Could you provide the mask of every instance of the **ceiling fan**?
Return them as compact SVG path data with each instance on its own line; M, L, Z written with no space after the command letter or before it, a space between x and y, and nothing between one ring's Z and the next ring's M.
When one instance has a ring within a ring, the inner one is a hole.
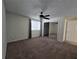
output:
M49 16L51 15L43 15L43 12L40 13L40 18L46 19L49 20L50 19Z

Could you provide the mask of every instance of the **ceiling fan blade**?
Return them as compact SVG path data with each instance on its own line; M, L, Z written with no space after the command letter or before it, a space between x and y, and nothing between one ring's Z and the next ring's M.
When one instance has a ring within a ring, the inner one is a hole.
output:
M44 18L44 15L40 15L41 18Z
M45 17L49 17L51 15L45 15Z
M45 18L43 19L48 19L49 21L50 18L43 17Z
M47 20L51 19L46 17L48 17L51 15L43 15L43 12L40 13L40 18L49 19Z

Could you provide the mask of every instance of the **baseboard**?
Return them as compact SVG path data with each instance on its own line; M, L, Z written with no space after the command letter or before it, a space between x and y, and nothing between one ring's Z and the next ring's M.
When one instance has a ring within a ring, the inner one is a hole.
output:
M18 39L9 40L8 43L20 41L27 39L29 38L16 38Z
M21 41L28 40L30 38L28 38L20 38L16 39L8 41L8 43L11 43ZM34 37L32 38L31 39L39 38L38 37ZM40 37L40 36L39 35L39 37Z
M77 42L69 41L64 41L66 42L73 45L77 45Z

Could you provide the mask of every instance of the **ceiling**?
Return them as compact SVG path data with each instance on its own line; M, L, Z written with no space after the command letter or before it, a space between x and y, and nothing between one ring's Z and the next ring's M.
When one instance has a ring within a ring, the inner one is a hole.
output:
M35 17L33 18L38 18L38 14L39 15L41 11L44 11L44 14L50 14L52 18L53 17L64 16L76 16L77 10L77 1L75 0L5 0L6 4L6 7L8 11L20 14L26 16Z

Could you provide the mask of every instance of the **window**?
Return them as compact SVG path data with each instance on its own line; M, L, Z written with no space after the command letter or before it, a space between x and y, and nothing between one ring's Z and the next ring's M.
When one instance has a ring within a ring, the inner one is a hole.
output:
M32 25L31 23L32 29L33 30L40 30L40 21L33 20L31 21Z

